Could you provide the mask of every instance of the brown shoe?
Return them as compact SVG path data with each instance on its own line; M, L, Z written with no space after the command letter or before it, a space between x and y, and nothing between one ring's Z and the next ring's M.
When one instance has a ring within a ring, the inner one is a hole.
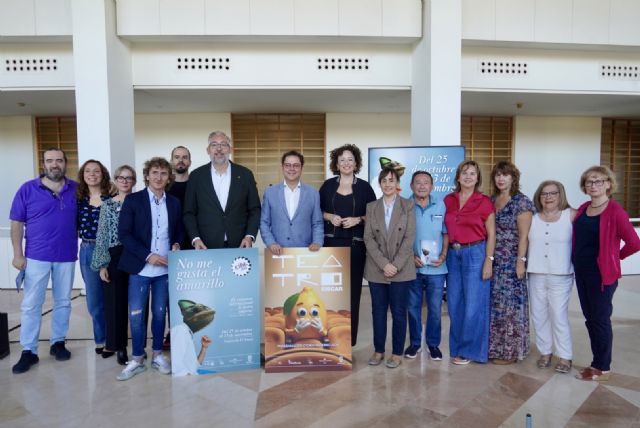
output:
M602 371L598 369L591 367L587 367L579 372L575 377L580 380L589 381L608 381L610 377L610 371Z
M559 373L564 373L562 374L568 373L571 369L572 365L572 361L560 358L558 362L555 367L555 371Z
M510 360L494 358L495 359L491 359L491 361L493 364L500 365L508 365L512 364L516 362L516 360Z
M539 369L543 369L549 367L551 362L552 354L547 354L545 355L541 355L537 361L537 366Z

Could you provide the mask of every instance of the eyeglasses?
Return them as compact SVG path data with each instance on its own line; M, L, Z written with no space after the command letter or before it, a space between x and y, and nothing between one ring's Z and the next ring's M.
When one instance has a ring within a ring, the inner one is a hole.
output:
M133 182L134 180L135 179L131 176L116 176L115 179L116 181L121 182Z
M213 142L208 145L214 149L226 149L230 147L231 146L227 143L213 143Z
M285 169L301 169L302 167L302 165L300 164L295 164L285 163L283 165Z
M559 191L553 191L551 192L542 192L540 193L540 197L544 198L551 197L555 197L559 195Z
M585 187L591 187L593 186L598 187L602 187L606 181L609 181L609 179L599 179L597 180L591 180L585 181Z

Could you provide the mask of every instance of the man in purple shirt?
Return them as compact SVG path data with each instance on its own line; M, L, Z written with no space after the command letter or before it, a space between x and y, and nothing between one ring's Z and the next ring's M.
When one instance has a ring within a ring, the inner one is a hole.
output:
M76 200L75 196L77 183L65 177L67 159L64 151L54 148L45 150L43 155L44 167L43 175L22 185L14 197L10 213L13 254L12 264L16 269L25 270L24 295L21 307L21 323L20 342L23 348L20 359L12 368L13 373L24 373L39 361L37 350L40 331L42 307L50 277L52 282L53 304L51 326L50 353L58 361L68 360L71 354L65 347L65 337L68 331L71 308L70 300L77 255ZM25 237L26 247L24 253L22 243Z

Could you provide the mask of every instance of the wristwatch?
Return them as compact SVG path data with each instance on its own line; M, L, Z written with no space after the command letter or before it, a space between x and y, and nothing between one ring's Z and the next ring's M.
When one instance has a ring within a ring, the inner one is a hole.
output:
M526 262L527 261L527 257L526 256L523 256L519 257L519 260L523 262Z

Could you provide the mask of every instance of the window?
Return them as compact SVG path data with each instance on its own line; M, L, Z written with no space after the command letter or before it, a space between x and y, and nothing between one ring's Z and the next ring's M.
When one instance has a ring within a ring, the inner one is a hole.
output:
M493 167L498 161L505 160L512 161L513 129L513 122L511 117L484 117L462 116L461 121L461 143L465 148L465 158L474 160L479 164L483 180L480 190L487 195L491 194L490 174Z
M610 167L615 174L618 184L618 190L612 197L621 204L632 218L640 218L640 119L603 119L602 124L601 159L601 164Z
M79 167L78 162L77 134L76 123L76 117L72 116L70 117L35 117L36 139L36 152L38 169L37 174L41 173L43 169L43 162L42 160L44 151L50 148L58 148L64 151L68 159L66 176L72 179L76 180Z
M299 150L305 157L302 181L318 189L325 179L325 114L232 114L231 121L234 148L233 157L234 161L252 170L256 178L258 190L261 197L266 187L283 181L281 165L281 157L284 152L291 150Z

